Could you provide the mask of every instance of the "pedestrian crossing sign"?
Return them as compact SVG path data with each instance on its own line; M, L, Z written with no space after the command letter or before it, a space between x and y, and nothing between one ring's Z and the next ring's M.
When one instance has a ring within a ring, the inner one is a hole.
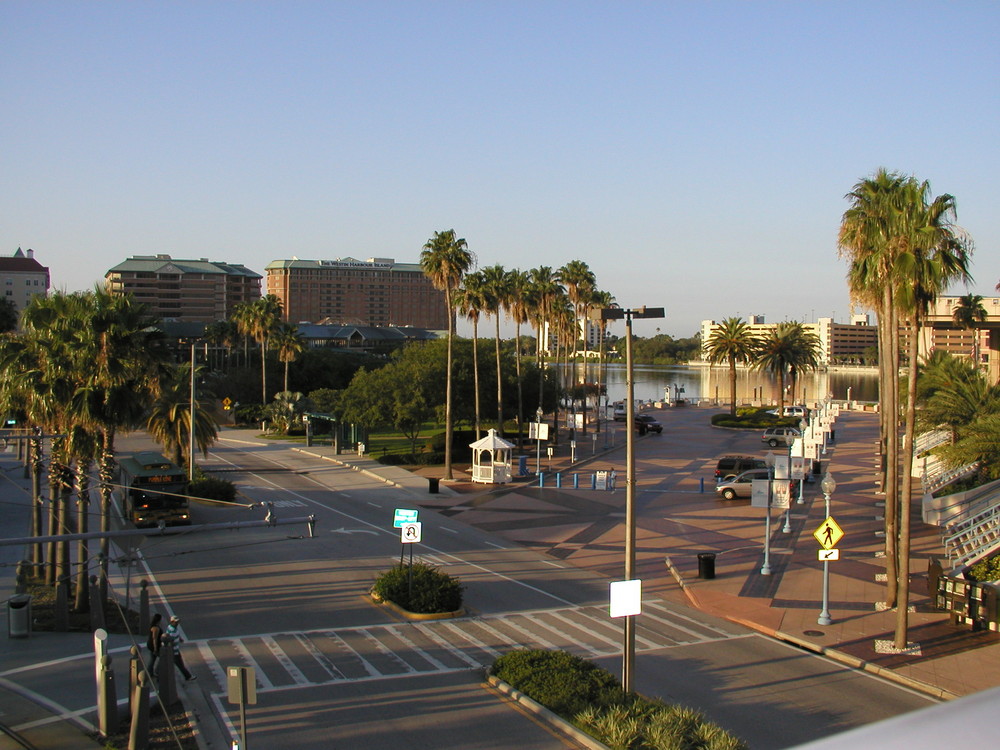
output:
M814 531L813 535L822 547L827 550L835 548L837 544L843 537L844 533L832 516L825 519L818 528Z

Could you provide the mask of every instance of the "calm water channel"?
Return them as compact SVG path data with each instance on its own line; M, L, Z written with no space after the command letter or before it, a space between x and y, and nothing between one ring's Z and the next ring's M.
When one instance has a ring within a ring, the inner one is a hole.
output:
M635 399L646 401L664 400L667 393L674 394L682 388L681 398L690 399L717 399L728 402L730 385L728 367L635 365L634 369L635 377ZM796 401L814 402L830 395L835 399L873 402L878 400L878 387L877 372L873 369L845 369L811 372L799 378ZM759 400L770 403L778 403L778 387L777 378L767 373L743 369L737 369L737 397L739 402ZM612 402L625 399L626 393L626 366L622 364L608 364L603 382L607 385L608 400ZM586 382L598 382L598 366L595 364L587 364Z

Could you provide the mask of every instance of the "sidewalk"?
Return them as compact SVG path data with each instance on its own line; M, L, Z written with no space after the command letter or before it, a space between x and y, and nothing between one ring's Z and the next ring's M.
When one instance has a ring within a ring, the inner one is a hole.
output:
M928 559L945 557L939 529L921 523L918 497L913 502L910 610L908 618L908 649L902 654L893 650L897 611L885 609L884 500L875 490L878 415L866 412L843 412L822 464L838 481L831 499L831 513L845 532L838 561L829 563L829 610L833 624L821 627L817 622L822 608L822 564L818 559L819 545L812 535L827 516L818 479L806 485L804 504L793 504L786 534L783 515L772 510L770 575L761 575L765 512L738 501L729 503L715 499L706 462L689 454L712 457L730 452L760 452L757 433L743 440L712 426L669 440L672 414L657 412L666 429L663 436L650 435L637 441L638 575L643 579L644 593L674 600L942 698L957 697L1000 685L1000 634L951 625L947 613L932 609L926 577ZM555 512L546 530L538 517L540 503L573 505L573 498L606 502L611 516L624 501L624 428L611 422L617 446L594 454L587 451L572 465L566 449L542 465L547 487L539 489L535 477L498 488L472 484L464 472L455 471L455 481L441 483L442 495L429 495L422 479L394 467L383 467L367 457L341 455L337 460L414 492L421 507L446 510L451 518L483 527L576 565L620 578L622 528L596 536L577 527L567 531L572 515ZM588 489L592 472L614 466L619 474L617 494L573 488L573 473L580 473L579 486ZM715 552L715 578L700 579L697 554ZM709 407L691 407L683 414L684 421L708 423ZM686 469L686 475L656 476L675 467ZM420 470L425 476L442 476L441 468ZM554 489L554 473L563 473L562 488ZM504 510L507 523L495 523L497 510ZM530 455L529 470L534 470L535 456ZM518 524L518 512L530 523Z

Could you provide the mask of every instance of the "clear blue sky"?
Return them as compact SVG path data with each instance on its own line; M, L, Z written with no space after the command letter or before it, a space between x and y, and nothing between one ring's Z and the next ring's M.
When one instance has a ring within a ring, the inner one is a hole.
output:
M605 2L58 2L7 0L0 8L0 254L31 247L62 290L88 289L126 256L155 253L242 263L260 273L271 259L380 256L413 263L433 231L454 227L481 263L524 269L582 259L623 306L664 306L667 319L636 324L638 334L693 335L702 319L763 313L769 320L848 316L848 296L835 241L846 192L880 166L913 174L958 199L958 221L976 241L971 291L990 297L1000 276L1000 5L995 2Z

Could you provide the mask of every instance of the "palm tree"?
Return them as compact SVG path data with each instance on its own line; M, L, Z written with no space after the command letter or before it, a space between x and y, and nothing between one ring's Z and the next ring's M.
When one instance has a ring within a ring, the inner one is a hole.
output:
M274 343L279 359L284 365L284 392L289 392L289 363L296 361L299 355L306 350L306 339L299 333L297 325L286 323L280 323L273 335Z
M776 375L778 379L779 397L778 415L784 414L785 396L784 388L786 376L799 355L798 346L798 324L792 323L780 323L759 339L753 365L754 369L764 370Z
M515 369L517 385L517 420L518 446L523 441L522 430L524 415L523 390L521 364L521 325L528 322L530 309L530 277L528 273L514 268L508 275L508 292L507 309L515 324Z
M262 404L267 405L270 400L268 395L266 371L268 344L275 332L281 320L282 310L281 300L276 295L268 294L254 301L247 310L242 311L238 323L243 333L252 337L259 344L261 355L262 381Z
M478 357L478 325L481 315L487 304L481 272L472 272L465 275L462 287L456 290L457 310L473 324L473 367L475 422L476 440L481 438L481 414Z
M502 388L503 384L501 364L500 329L500 316L510 297L508 273L499 264L482 269L483 287L487 304L486 308L487 314L493 316L495 323L495 352L497 383L496 389L497 405L497 422L496 431L499 436L503 437L503 399Z
M891 607L896 605L899 475L899 374L898 307L895 300L897 286L895 282L899 232L896 226L907 178L882 168L871 177L859 181L845 197L852 203L843 215L838 240L841 255L849 260L848 285L853 299L874 309L877 315L880 380L880 439L884 479L882 488L885 493L887 604Z
M599 330L599 359L596 400L598 410L600 410L600 403L603 387L606 362L606 345L607 328L610 321L600 316L597 323ZM615 297L609 292L595 290L591 296L591 309L599 311L603 309L612 307L615 303ZM600 431L601 420L598 415L597 424L597 430Z
M153 403L146 422L146 430L163 448L176 464L183 466L188 465L191 414L190 391L191 363L183 363L176 368L172 376L164 383L159 395ZM202 388L196 403L194 422L194 442L204 456L218 435L218 422L215 415L215 398Z
M821 346L819 338L797 321L793 321L789 324L792 328L791 334L793 341L793 351L789 363L789 372L791 379L791 391L793 402L795 401L796 389L799 373L803 371L814 370L819 366Z
M572 260L557 271L557 279L565 286L569 299L572 304L576 328L579 329L580 322L586 320L586 310L589 303L589 295L594 290L596 282L595 276L586 263L578 260ZM578 340L583 333L578 333L573 343L573 356L576 357L578 350Z
M853 295L873 305L878 310L881 380L883 403L882 429L885 453L887 600L897 611L895 646L905 648L909 591L910 517L912 486L912 450L905 452L900 487L899 378L899 316L907 317L909 329L909 385L903 437L907 446L912 445L915 428L918 335L929 305L951 281L968 278L968 258L972 245L953 224L954 198L948 194L929 201L930 184L882 169L871 178L859 182L848 196L853 204L844 215L840 233L840 250L852 261L848 277Z
M446 427L445 452L445 479L453 479L451 455L453 431L452 397L453 342L455 322L455 313L453 293L460 285L463 277L475 263L474 256L469 252L466 240L462 238L457 238L454 229L435 233L424 245L420 258L421 267L436 288L445 291L445 302L448 320L446 395L445 415Z
M953 310L953 321L964 330L973 330L973 361L978 368L980 359L979 352L979 343L978 324L985 322L988 318L988 313L983 304L983 296L969 293L960 297Z
M737 399L736 388L738 363L749 363L755 354L758 341L749 325L739 317L730 317L723 320L721 324L713 330L705 344L706 353L709 361L714 364L728 361L730 382L730 404L731 416L736 417Z

